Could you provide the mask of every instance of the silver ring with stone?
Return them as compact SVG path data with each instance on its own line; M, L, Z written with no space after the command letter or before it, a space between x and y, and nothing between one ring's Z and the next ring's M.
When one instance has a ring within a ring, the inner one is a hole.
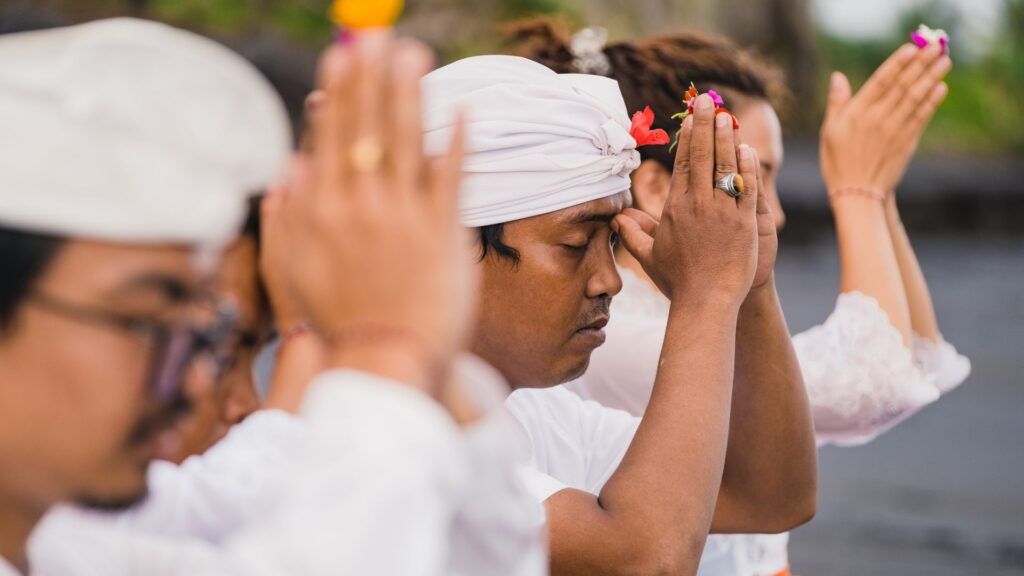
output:
M717 181L715 185L715 188L722 191L732 198L736 198L740 196L744 189L744 185L742 177L736 173L729 173Z

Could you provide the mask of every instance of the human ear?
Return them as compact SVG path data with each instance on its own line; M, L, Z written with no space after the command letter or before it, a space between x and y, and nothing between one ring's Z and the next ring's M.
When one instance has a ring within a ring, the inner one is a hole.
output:
M649 159L642 162L632 176L633 207L641 210L656 219L660 219L668 194L671 182L671 175L659 162Z

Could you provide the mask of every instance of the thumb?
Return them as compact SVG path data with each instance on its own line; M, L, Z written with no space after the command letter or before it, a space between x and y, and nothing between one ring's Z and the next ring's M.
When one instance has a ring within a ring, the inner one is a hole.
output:
M828 100L826 112L826 119L833 117L843 110L852 97L852 91L850 83L847 77L842 73L838 71L834 71L831 76Z
M612 228L618 235L625 249L645 267L650 258L654 242L653 237L646 232L638 221L629 215L620 213L612 220Z

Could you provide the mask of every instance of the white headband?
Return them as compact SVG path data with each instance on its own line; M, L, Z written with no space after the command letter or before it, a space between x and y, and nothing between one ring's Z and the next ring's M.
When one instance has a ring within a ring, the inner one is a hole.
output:
M630 135L630 121L618 84L609 78L577 74L558 74L544 66L524 58L508 56L481 56L464 59L436 70L423 79L425 150L434 156L447 150L458 110L467 111L465 172L460 207L460 219L466 227L478 227L541 215L630 190L629 174L641 163L635 140Z
M246 197L282 175L291 147L290 129L283 104L267 81L243 58L209 39L160 24L132 19L111 19L66 28L0 36L0 226L29 231L130 243L172 243L214 248L239 233Z

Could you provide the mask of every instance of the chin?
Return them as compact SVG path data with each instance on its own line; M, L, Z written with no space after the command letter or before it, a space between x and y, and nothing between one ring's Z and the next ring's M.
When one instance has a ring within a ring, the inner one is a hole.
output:
M148 494L148 490L144 482L138 489L132 492L116 493L104 494L100 495L94 494L84 495L74 499L74 501L77 505L94 510L115 512L129 509L145 500Z
M555 385L568 383L583 376L589 367L590 359L590 354L588 353L585 358L569 369L568 368L558 380Z
M72 499L76 504L92 509L104 511L120 511L131 507L145 500L148 494L147 472L148 462L144 464L134 463L122 466L117 471L111 470L103 476L99 476L99 481L82 487L78 492L76 497Z

